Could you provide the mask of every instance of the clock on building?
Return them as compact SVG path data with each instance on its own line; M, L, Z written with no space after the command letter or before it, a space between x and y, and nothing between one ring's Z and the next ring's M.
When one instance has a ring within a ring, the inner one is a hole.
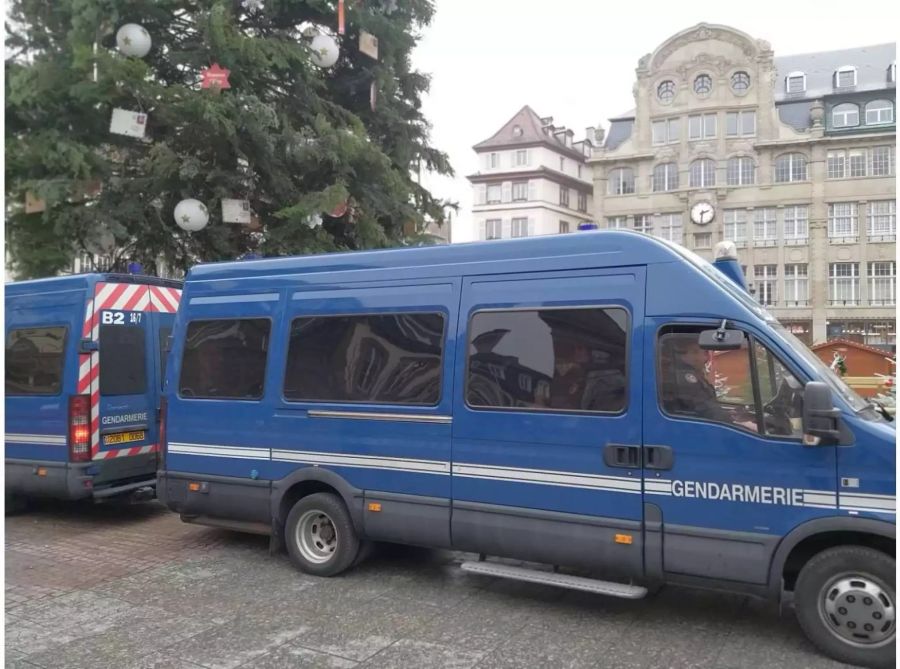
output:
M711 223L715 216L715 208L710 202L704 201L700 201L693 205L690 213L691 219L695 224L704 225Z

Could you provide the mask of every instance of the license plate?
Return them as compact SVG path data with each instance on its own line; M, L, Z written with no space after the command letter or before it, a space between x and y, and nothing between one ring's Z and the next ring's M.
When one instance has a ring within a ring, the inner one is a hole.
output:
M146 435L146 431L135 431L131 432L104 435L104 445L111 445L120 444L144 440Z

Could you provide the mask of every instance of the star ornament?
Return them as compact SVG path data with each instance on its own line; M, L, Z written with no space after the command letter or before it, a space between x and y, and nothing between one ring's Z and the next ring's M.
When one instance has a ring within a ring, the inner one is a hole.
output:
M231 88L228 78L230 70L223 68L217 63L213 63L209 68L205 68L201 72L202 77L201 88L205 89L212 88L218 90Z

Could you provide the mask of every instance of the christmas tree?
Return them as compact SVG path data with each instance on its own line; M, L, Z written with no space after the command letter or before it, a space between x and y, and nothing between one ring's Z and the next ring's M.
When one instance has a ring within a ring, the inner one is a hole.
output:
M430 23L434 10L428 0L397 2L326 0L57 0L51 4L14 0L9 9L6 72L6 154L7 238L14 272L21 278L49 275L70 266L75 254L113 248L120 270L129 259L153 268L158 260L182 270L199 261L233 259L249 253L267 256L391 246L416 241L430 221L442 222L447 205L420 186L415 175L422 169L452 175L447 156L429 145L429 126L421 111L421 96L428 90L429 77L411 68L410 57L419 30ZM194 198L209 220L202 230L186 232L175 222L174 207ZM223 222L223 199L243 207L241 223ZM218 74L228 79L203 89Z

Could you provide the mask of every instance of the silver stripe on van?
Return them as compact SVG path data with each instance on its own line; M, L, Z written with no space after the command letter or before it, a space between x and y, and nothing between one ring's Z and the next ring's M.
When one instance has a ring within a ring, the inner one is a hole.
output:
M21 434L11 433L5 433L5 441L12 443L31 444L38 445L42 444L51 445L64 445L68 444L66 435Z
M416 422L427 423L448 424L452 423L452 417L441 415L410 414L343 411L320 410L308 410L308 416L312 418L340 418L356 420L368 420L402 422Z
M177 454L207 456L234 458L257 459L270 460L270 449L266 448L248 447L241 447L183 443L170 442L167 447L168 453Z
M333 453L309 452L292 450L272 449L272 460L314 464L383 469L419 473L450 475L450 466L448 462L405 458L341 454Z
M452 468L453 475L471 478L479 478L502 481L571 487L640 494L642 481L623 477L605 476L589 474L580 474L551 470L537 470L466 464L454 464Z
M232 295L209 297L195 297L191 298L189 303L193 305L212 304L238 303L247 302L265 302L278 301L281 296L277 293L262 293L258 294Z

